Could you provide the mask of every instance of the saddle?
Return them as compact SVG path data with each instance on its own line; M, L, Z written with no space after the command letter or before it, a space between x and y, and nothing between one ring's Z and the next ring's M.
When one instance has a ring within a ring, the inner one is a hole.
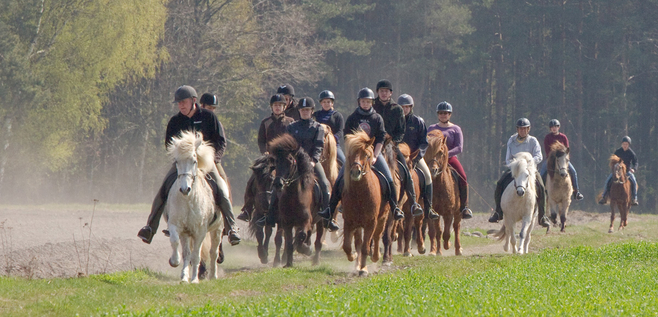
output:
M211 174L206 174L205 177L206 182L208 183L213 193L213 196L215 200L215 202L219 201L219 188L216 181L209 175ZM212 225L212 224L217 220L218 216L217 208L215 208L215 212L213 218L209 223L208 226Z

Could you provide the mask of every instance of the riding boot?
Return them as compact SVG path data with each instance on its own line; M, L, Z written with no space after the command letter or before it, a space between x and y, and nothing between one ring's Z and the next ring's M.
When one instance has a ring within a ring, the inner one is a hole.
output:
M601 200L598 203L603 205L607 203L608 194L610 189L611 183L611 177L608 177L608 178L605 185Z
M158 228L170 190L177 178L177 170L175 165L173 165L166 175L162 185L159 190L152 204L151 212L148 218L147 225L141 229L139 231L137 236L145 243L150 244L154 235Z
M424 186L424 194L423 196L425 208L425 217L426 217L432 220L435 220L439 218L439 215L434 211L432 207L433 199L433 186L434 185L431 184Z
M501 200L502 194L504 190L509 184L513 179L510 171L508 169L501 177L497 183L494 196L496 205L496 209L494 214L490 217L488 221L492 223L496 223L503 219L503 214L501 206Z
M538 211L538 222L541 226L546 228L550 226L549 220L545 215L545 210L547 202L546 199L546 193L544 185L541 181L541 177L537 171L537 179L536 184Z
M397 206L399 189L397 187L394 182L390 182L392 183L389 183L388 199L391 211L395 220L400 220L404 218L404 214L402 210Z
M254 176L253 172L248 181L245 193L244 200L244 205L242 209L242 213L236 217L238 219L247 222L249 222L254 209L255 209L255 195L253 192L254 187L254 183L256 179L255 174Z
M415 185L412 178L411 174L406 165L399 161L398 160L398 165L401 166L401 170L403 171L406 180L404 185L406 186L405 190L412 204L411 210L412 216L416 217L422 215L423 213L422 207L418 204L416 195L415 190Z
M227 232L229 242L233 245L236 245L240 243L241 239L236 229L235 219L232 210L232 205L225 192L221 189L219 185L209 172L206 178L211 188L212 188L216 204L218 206L221 213L224 221L224 225Z
M462 219L471 219L473 216L472 212L468 206L468 185L465 180L464 180L460 178L458 182L459 189L460 193L460 206L462 206Z
M278 195L273 193L269 206L267 213L261 218L256 221L256 226L263 227L267 225L272 227L276 225L278 213Z
M325 227L331 231L335 231L341 229L333 218L333 215L341 199L343 186L343 178L339 177L336 181L332 190L329 200L329 206L318 213L319 216L325 219Z

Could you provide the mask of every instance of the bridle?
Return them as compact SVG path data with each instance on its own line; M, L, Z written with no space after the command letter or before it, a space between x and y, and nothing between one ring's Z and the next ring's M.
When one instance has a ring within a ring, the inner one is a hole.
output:
M432 162L432 166L435 162L438 167L436 169L438 172L433 173L433 177L437 177L445 170L441 170L439 167L441 166L441 163L435 158L433 158L431 162Z
M356 162L352 162L350 168L357 166L360 176L364 176L367 172L365 167L361 163L354 161ZM367 163L370 159L370 156L366 154L366 161Z
M188 172L180 173L180 171L178 167L178 163L177 161L175 162L177 170L177 177L179 178L182 176L188 176L192 178L192 182L193 184L196 178L197 174L198 167L197 169L198 164L198 160L194 160L194 167L192 168L192 172Z
M298 172L297 163L295 158L293 158L290 172L287 174L292 175L286 178L281 177L280 179L281 179L284 188L289 186L293 183L300 178L300 176Z

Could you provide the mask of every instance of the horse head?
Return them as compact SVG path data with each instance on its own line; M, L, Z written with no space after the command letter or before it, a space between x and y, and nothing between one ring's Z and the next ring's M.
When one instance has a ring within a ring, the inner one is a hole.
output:
M360 181L363 176L371 169L371 160L374 154L373 146L375 139L369 137L364 131L358 131L354 133L347 135L345 144L346 150L346 164L350 163L350 179L353 181ZM345 183L347 186L348 182Z
M556 142L551 145L547 165L548 172L551 178L554 176L555 171L558 171L560 176L564 178L568 176L568 168L570 159L569 154L570 150L560 142Z
M428 146L425 157L428 164L433 177L437 177L437 176L448 168L448 159L449 159L447 146L446 139L443 134L440 130L434 130L429 132L427 138L428 142Z
M536 168L532 156L526 152L521 152L516 154L508 166L511 170L514 180L514 184L518 196L524 196L526 192L534 192L534 185L536 172Z
M614 155L612 155L610 159L610 165L612 169L613 178L612 179L613 183L622 184L626 182L626 166L624 162L618 156Z
M204 141L201 133L196 133L188 131L183 131L179 137L173 137L167 149L168 153L174 160L177 171L180 188L180 192L185 195L189 194L198 176L203 176L212 170L214 163L214 149L208 143Z
M310 157L306 153L298 144L292 136L288 134L284 134L271 141L269 145L270 151L274 158L275 162L275 174L274 185L279 189L290 186L298 180L302 179L301 187L306 188L308 184L313 182L313 170Z

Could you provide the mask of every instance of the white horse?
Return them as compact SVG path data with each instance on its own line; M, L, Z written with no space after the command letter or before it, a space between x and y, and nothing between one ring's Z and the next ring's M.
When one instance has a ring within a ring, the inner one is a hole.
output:
M532 156L526 152L520 152L515 155L513 161L508 165L515 180L504 189L501 199L501 207L503 211L504 224L500 230L493 235L500 240L505 239L504 251L509 251L509 244L512 243L513 253L523 254L528 252L528 246L531 239L531 233L537 220L536 187L536 167ZM515 225L518 221L522 221L518 250L514 231Z
M212 190L205 178L206 174L215 170L214 159L214 149L204 141L201 134L186 131L182 133L180 137L174 137L167 149L168 153L175 161L178 175L177 179L169 193L166 211L171 244L173 252L169 262L172 267L176 267L180 264L179 241L182 247L183 259L183 266L181 274L181 282L199 283L198 270L200 260L202 243L206 244L210 243L210 259L205 262L209 279L217 279L217 267L218 247L221 240L221 232L222 217L216 206ZM189 269L190 265L192 269L191 275ZM209 239L205 239L207 234Z
M571 201L572 191L571 179L568 172L569 162L569 149L560 142L555 142L551 147L551 151L548 156L547 163L547 179L546 186L548 197L548 208L550 212L550 218L554 224L557 222L557 216L559 213L561 225L561 232L564 232L566 217Z

